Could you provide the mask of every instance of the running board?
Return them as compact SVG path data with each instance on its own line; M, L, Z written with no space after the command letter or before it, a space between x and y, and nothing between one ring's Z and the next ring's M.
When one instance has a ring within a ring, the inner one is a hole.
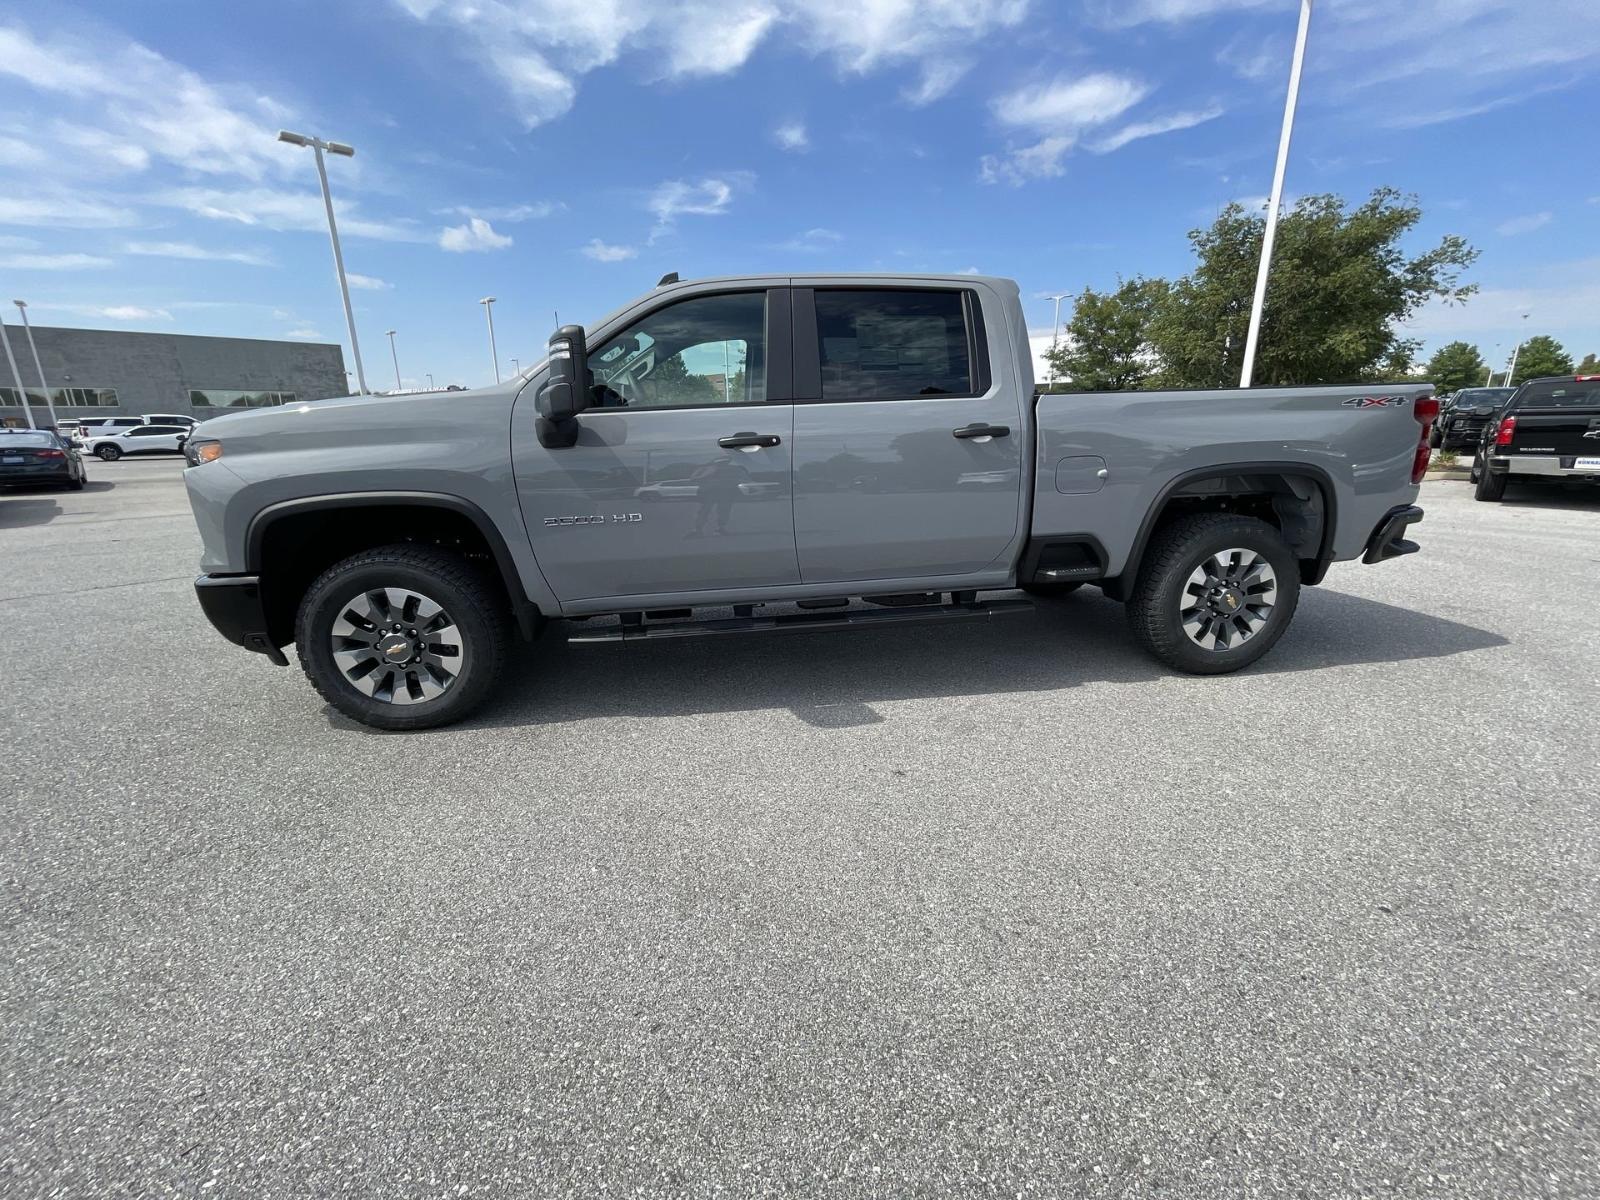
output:
M736 634L794 632L890 625L924 624L976 619L1034 610L1032 601L1021 599L1004 599L977 603L827 612L815 611L769 616L739 617L655 624L630 624L569 631L569 643L629 642Z

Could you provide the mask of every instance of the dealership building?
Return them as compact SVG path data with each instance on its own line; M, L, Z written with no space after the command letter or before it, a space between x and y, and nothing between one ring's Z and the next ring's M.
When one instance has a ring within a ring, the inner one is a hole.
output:
M228 409L277 405L347 394L351 391L340 346L332 344L34 326L32 333L58 417L141 416L148 413L189 414L199 420ZM4 329L37 425L48 424L49 414L25 331L9 321ZM8 363L0 364L0 425L27 423Z

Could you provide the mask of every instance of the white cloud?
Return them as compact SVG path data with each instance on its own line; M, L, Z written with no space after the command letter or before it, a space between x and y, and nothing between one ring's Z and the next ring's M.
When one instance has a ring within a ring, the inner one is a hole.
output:
M833 248L843 241L843 235L835 230L824 228L811 228L779 245L779 249L801 253L810 253L823 251Z
M119 320L172 320L172 314L165 309L154 309L131 305L123 305L100 308L92 310L96 315Z
M393 285L380 278L352 272L348 272L346 276L348 285L353 289L378 291L385 290L391 290Z
M683 0L651 4L621 0L395 0L411 17L455 30L465 57L484 66L502 87L521 118L529 127L554 119L572 107L581 77L634 54L645 77L671 79L728 74L742 67L768 37L777 38L833 60L843 71L864 72L898 64L916 65L922 78L907 98L924 103L947 90L960 73L941 62L967 49L977 39L1022 22L1029 0Z
M199 174L235 174L254 180L288 163L292 148L276 144L271 126L256 114L282 114L281 106L241 90L231 99L192 71L137 43L98 44L62 39L44 42L18 27L0 28L0 75L8 75L51 97L51 112L66 102L94 115L93 126L58 124L52 132L53 139L129 170L142 170L157 157ZM71 156L52 156L54 161L71 163Z
M125 252L135 255L201 261L218 261L260 266L269 265L269 260L263 255L254 252L217 250L185 242L129 242L124 247Z
M0 195L0 224L32 227L107 228L132 226L138 223L138 218L132 210L122 206L61 195L36 195L30 196Z
M479 252L505 248L513 244L513 239L494 230L488 221L474 216L465 225L444 228L439 235L439 246L446 251L457 252Z
M678 216L689 215L711 216L725 214L737 190L750 186L754 177L745 172L735 172L694 181L670 180L659 184L648 197L646 208L658 218L654 236L675 223Z
M980 179L987 183L1006 182L1017 186L1030 179L1059 176L1064 170L1063 162L1087 130L1116 119L1146 96L1150 87L1135 78L1108 72L1097 72L1071 79L1061 76L1051 82L1026 86L997 97L991 106L996 119L1004 125L1041 135L1036 142L1008 148L1005 153L986 155L980 161Z
M1500 356L1508 357L1515 342L1526 333L1550 333L1579 355L1600 348L1592 315L1600 311L1600 259L1594 258L1531 267L1519 272L1517 286L1487 286L1463 303L1449 304L1437 299L1428 301L1403 328L1406 335L1420 337L1432 344L1458 339L1477 342L1486 358L1492 358L1495 343L1500 343ZM1529 321L1523 321L1523 314L1531 314Z
M79 253L45 254L26 253L0 257L0 269L53 271L94 269L112 266L112 260L101 256Z
M309 328L298 328L289 331L283 336L298 340L321 341L327 340L319 331Z
M1496 232L1502 236L1515 236L1530 233L1542 228L1551 223L1554 218L1551 212L1546 211L1505 220L1496 227Z
M212 188L184 187L155 192L143 198L149 203L178 208L209 219L228 221L280 231L293 230L326 233L327 221L322 198L317 191L293 191L268 188ZM393 241L419 242L428 240L426 233L412 222L374 219L361 216L354 201L335 197L336 218L341 236Z
M1170 132L1191 128L1219 117L1225 111L1219 106L1213 105L1203 109L1180 112L1157 118L1129 124L1103 138L1097 139L1086 147L1093 153L1102 154L1114 151L1133 141Z
M785 150L799 152L809 148L809 136L805 124L799 121L791 121L778 125L773 132L773 139L778 146Z
M637 248L628 245L610 244L596 238L585 245L581 252L588 258L601 262L617 262L635 258L638 253Z
M0 135L0 166L8 167L31 168L42 166L48 163L48 157L32 143L21 138L4 135Z
M490 222L515 223L533 219L542 219L560 210L562 205L548 200L535 203L526 203L510 206L484 208L462 205L436 211L441 215L455 215L467 217L478 217Z
M1155 22L1178 23L1229 11L1274 6L1277 0L1090 0L1085 7L1093 23L1109 28L1121 28Z
M972 63L964 58L929 58L922 63L917 84L904 90L901 96L911 105L920 107L932 103L947 94L971 69Z

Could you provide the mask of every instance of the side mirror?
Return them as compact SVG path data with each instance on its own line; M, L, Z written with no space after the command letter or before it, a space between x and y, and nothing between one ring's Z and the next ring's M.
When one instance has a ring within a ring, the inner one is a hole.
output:
M583 327L576 325L561 327L551 338L548 344L549 373L536 398L536 406L542 419L561 426L589 406L591 378L586 361L586 343Z

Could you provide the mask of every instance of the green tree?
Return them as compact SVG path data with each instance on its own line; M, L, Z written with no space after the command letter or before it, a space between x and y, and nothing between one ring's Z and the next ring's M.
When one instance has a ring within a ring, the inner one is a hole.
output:
M1462 389L1483 386L1488 374L1488 367L1476 346L1463 341L1454 341L1439 349L1429 361L1424 372L1427 378L1441 394L1453 393Z
M1593 353L1589 353L1576 368L1575 373L1579 375L1600 375L1600 357Z
M1059 381L1065 378L1071 391L1111 391L1136 389L1160 367L1149 341L1150 325L1168 293L1166 281L1137 278L1122 282L1115 292L1099 293L1088 287L1077 297L1063 342L1045 355Z
M1459 302L1477 290L1459 281L1478 253L1457 235L1447 235L1433 248L1409 258L1400 244L1422 218L1416 203L1392 188L1378 188L1363 205L1347 211L1339 196L1307 196L1280 219L1255 371L1257 384L1282 385L1352 382L1377 375L1381 364L1398 356L1409 360L1417 345L1400 336L1395 328L1432 297ZM1189 234L1199 260L1193 272L1174 283L1149 329L1152 346L1164 367L1162 382L1178 386L1231 386L1239 379L1265 218L1233 203L1207 228Z
M1547 335L1538 335L1524 341L1516 357L1516 364L1512 384L1517 385L1531 378L1574 374L1573 361L1559 342Z
M650 406L662 406L709 403L715 399L716 390L706 376L690 373L680 353L657 363L643 381Z

